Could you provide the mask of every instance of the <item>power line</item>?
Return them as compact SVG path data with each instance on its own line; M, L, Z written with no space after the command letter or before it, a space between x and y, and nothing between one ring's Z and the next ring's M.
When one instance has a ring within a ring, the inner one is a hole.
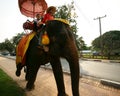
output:
M88 18L81 9L79 5L78 6L79 2L77 0L73 0L74 3L76 7L85 20L89 23L90 23L90 22Z
M102 39L101 35L102 37L102 32L101 23L101 19L106 17L106 15L105 15L101 17L94 18L94 20L99 20L99 25L100 37L100 41L101 51L101 55L103 55L103 44Z

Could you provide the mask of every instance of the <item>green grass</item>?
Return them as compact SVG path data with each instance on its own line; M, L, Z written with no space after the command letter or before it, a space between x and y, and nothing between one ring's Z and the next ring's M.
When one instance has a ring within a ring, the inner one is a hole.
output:
M0 69L0 96L26 96L24 90L18 86L16 82L15 82L4 72Z

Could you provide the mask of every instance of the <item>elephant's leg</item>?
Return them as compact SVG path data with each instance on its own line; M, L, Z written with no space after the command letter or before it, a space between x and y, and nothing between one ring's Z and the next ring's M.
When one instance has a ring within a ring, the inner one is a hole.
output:
M29 79L29 71L30 73L29 68L30 70L29 66L26 65L26 69L25 80L28 81Z
M63 74L61 65L60 58L53 56L51 59L50 63L51 63L54 75L56 81L58 92L58 96L67 96L65 92L65 88L64 83Z
M72 88L73 96L79 96L79 76L80 72L79 65L79 60L77 51L75 47L73 46L69 47L71 48L67 48L67 52L68 52L65 56L68 62L70 67L71 79Z
M79 96L79 65L77 61L73 61L76 59L69 59L68 61L70 65L71 78L72 86L73 96Z
M37 73L40 66L38 63L38 65L34 65L34 63L32 64L30 63L28 67L27 65L27 70L26 77L27 75L26 79L28 80L26 87L27 90L31 90L34 89L34 83L36 79ZM32 65L34 66L31 66Z
M21 71L23 67L24 66L20 63L16 65L16 69L17 67L16 71L15 75L16 73L16 76L20 76L21 75Z

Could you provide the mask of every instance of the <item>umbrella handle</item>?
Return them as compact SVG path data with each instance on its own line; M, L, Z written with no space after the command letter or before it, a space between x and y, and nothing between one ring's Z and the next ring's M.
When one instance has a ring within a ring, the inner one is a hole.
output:
M33 20L35 17L35 6L36 2L32 1L31 3L33 4Z

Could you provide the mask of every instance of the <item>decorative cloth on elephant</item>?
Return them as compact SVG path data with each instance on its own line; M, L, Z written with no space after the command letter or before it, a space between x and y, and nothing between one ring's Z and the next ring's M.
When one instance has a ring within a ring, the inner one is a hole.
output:
M41 43L44 45L48 45L50 42L49 38L46 31L45 31L43 35L42 36Z
M29 44L32 38L35 36L36 32L32 32L28 34L23 36L16 48L16 64L22 63L20 64L24 65L25 64L26 54L26 52L29 46Z
M36 34L36 32L32 31L34 32L32 32L28 34L23 36L16 48L16 64L22 63L20 64L24 65L25 64L26 56L26 52L29 46L29 44L32 39ZM48 36L46 31L45 33L44 31L44 34L42 36L42 42L41 40L42 45L48 45L50 41Z
M56 18L53 20L57 20L69 25L70 24L68 20L60 18Z

